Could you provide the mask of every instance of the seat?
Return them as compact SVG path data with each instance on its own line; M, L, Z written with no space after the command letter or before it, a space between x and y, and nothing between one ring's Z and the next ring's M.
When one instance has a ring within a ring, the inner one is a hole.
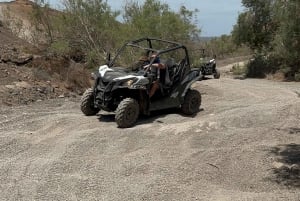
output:
M185 69L184 68L186 61L187 60L183 59L177 64L176 63L176 67L174 71L173 82L174 83L176 83L182 81L183 78L185 73Z
M166 66L165 71L164 84L167 86L171 86L173 84L174 74L174 68L176 64L175 60L173 59L175 58L170 58L166 60L165 64Z

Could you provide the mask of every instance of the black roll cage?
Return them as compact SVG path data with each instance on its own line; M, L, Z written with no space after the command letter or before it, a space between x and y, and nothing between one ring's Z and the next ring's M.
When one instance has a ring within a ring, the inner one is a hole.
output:
M190 66L190 64L188 52L187 48L183 45L179 43L162 39L148 37L144 37L136 40L130 41L124 44L117 52L113 59L112 59L108 62L108 66L111 67L113 66L115 61L121 53L126 47L126 46L130 46L140 48L149 51L155 52L157 53L155 57L151 60L149 65L151 66L153 63L156 57L158 57L162 54L165 53L179 49L184 49L185 55L185 64L188 66ZM166 44L166 48L160 49L154 49L152 45L152 43L155 41L162 42ZM148 45L148 47L147 47L140 45L141 42L145 42L143 41L147 41ZM172 45L172 47L168 47L168 45Z

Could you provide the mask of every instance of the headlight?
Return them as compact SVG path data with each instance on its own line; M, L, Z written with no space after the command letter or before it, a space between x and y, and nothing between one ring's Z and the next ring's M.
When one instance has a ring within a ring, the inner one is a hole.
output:
M128 87L132 85L134 81L132 80L128 80L124 82L123 81L122 86L128 86Z

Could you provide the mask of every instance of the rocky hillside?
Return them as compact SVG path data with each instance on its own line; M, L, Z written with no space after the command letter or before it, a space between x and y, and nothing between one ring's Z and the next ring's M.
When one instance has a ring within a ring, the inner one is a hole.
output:
M16 1L4 2L0 2L0 20L2 24L9 28L14 34L21 38L26 40L31 43L36 44L45 42L46 34L42 25L34 22L34 13L37 12L37 8L42 8L33 2L29 0L14 0ZM52 15L58 15L59 11L49 8L47 8L47 14Z
M30 22L30 18L32 13L34 3L28 0L15 0L17 1L5 2L0 2L0 21L12 30L12 32L21 38L32 41L33 37L32 26Z
M78 64L68 59L47 54L47 51L42 51L25 40L15 36L9 28L5 27L5 23L0 23L0 91L1 95L0 100L0 105L5 105L28 104L32 102L53 98L71 96L75 96L82 93L90 84L87 72L82 64Z

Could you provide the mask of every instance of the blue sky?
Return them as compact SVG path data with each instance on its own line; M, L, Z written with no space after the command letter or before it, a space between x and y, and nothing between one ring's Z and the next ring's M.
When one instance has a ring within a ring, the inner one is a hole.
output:
M201 36L219 36L223 34L230 34L233 27L237 20L238 14L243 11L241 0L161 0L161 2L169 5L172 10L177 11L179 10L180 6L184 5L187 9L191 10L198 9L199 13L197 14L198 18L198 26L202 29ZM107 0L108 4L114 9L120 9L125 4L126 0ZM138 1L142 2L145 0L140 0ZM54 1L56 0L49 0Z
M233 26L236 22L239 13L243 11L243 6L242 8L241 0L161 0L161 2L169 5L172 10L177 11L179 10L180 6L184 5L187 9L192 10L197 9L200 11L197 15L198 17L197 22L198 20L198 26L202 29L201 36L219 36L223 34L230 34ZM121 10L123 5L125 5L126 0L107 0L108 4L110 5L112 9L117 10ZM59 7L61 0L44 0L49 2L53 7ZM144 0L137 0L140 2L144 2ZM8 0L0 0L1 1L10 1Z

